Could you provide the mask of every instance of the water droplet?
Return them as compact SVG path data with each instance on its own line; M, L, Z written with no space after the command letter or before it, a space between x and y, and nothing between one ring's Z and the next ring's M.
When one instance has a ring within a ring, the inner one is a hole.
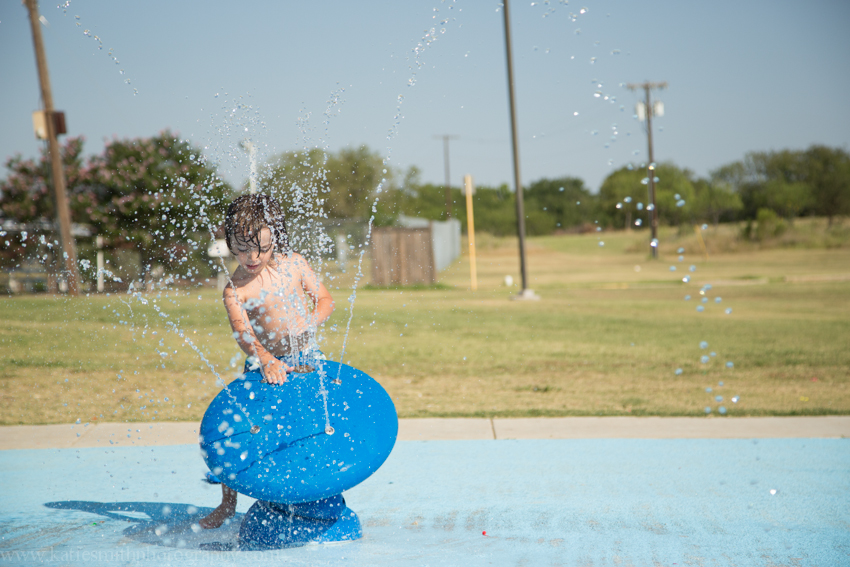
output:
M641 226L642 224L642 220L640 219L636 219L634 222L635 226Z
M604 247L605 244L604 241L600 241L599 244L600 247Z
M696 268L696 266L695 265L691 265L689 268L690 273L691 272L695 272Z
M686 250L682 247L680 247L677 251L678 254L683 254L685 251Z
M707 224L703 224L701 227L701 230L706 230L708 229L708 225Z
M677 368L675 371L675 375L681 375L683 372L684 371L680 368Z
M771 495L775 495L779 492L778 491L777 489L770 489L770 491L769 491Z
M691 297L690 295L686 295L684 299L686 300L684 301L688 301L692 298Z
M731 361L727 361L726 363L726 367L728 368L732 368L734 367L734 363Z
M705 389L706 393L711 393L713 391L711 387L708 387Z
M689 283L690 281L690 276L684 276L682 279L683 282L685 283Z
M701 341L699 344L700 349L705 349L708 347L708 343L705 341Z
M711 412L712 411L710 407L706 406L704 409L704 411L706 414L710 414Z
M702 305L698 305L696 308L697 313L698 312L702 312L704 311L704 307Z
M715 298L715 303L720 303L722 302L722 298L718 296L718 297Z
M713 357L714 357L716 356L716 352L712 351L711 353L710 351L710 356Z
M720 406L718 409L718 412L725 415L727 412L726 408L724 406Z
M739 397L737 396L735 396L731 398L731 400L733 403L737 403L739 401Z
M719 395L715 396L715 402L719 402L723 401L723 396Z
M732 313L732 308L726 308L725 312L727 315Z
M708 355L702 355L700 359L701 364L705 364L709 362L710 358Z
M684 200L678 200L676 204L677 207L682 207L686 204Z
M649 183L649 179L648 177L644 177L644 178L640 180L641 184L646 185Z
M677 269L675 265L671 265L669 269L669 271L674 272L672 271L676 271L676 269Z

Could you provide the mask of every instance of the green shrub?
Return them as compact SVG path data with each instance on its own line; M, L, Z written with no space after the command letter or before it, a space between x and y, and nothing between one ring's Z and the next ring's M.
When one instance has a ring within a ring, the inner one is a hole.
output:
M760 208L756 215L757 226L755 230L755 236L758 241L761 242L770 238L781 236L785 231L787 227L786 222L779 217L776 212L768 208Z

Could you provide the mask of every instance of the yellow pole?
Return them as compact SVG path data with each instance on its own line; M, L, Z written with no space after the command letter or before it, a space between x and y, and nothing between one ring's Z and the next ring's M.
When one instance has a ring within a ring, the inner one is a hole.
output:
M697 236L703 252L705 259L708 260L709 256L704 241L702 237L701 230L699 226L695 224L693 227Z
M470 260L471 290L476 292L477 288L476 258L474 231L474 221L472 196L474 191L473 181L471 175L465 175L464 180L466 196L468 231Z

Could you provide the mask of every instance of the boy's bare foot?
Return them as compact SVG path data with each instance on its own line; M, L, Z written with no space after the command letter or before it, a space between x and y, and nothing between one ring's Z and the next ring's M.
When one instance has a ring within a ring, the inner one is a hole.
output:
M223 503L207 516L203 518L198 522L201 527L205 529L213 529L218 528L228 519L235 515L235 507L231 507Z

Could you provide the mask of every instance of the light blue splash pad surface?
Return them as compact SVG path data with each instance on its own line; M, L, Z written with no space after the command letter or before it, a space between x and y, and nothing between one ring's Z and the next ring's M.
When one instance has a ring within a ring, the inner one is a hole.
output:
M206 469L196 446L0 451L0 565L344 565L348 566L525 565L641 566L702 565L768 566L787 565L831 567L850 564L850 439L668 440L596 440L448 441L399 442L384 466L364 483L345 493L346 502L362 519L364 538L352 543L262 552L208 552L197 549L202 542L234 542L239 520L253 500L241 497L236 522L218 530L195 533L191 524L219 502L220 490L199 481Z

